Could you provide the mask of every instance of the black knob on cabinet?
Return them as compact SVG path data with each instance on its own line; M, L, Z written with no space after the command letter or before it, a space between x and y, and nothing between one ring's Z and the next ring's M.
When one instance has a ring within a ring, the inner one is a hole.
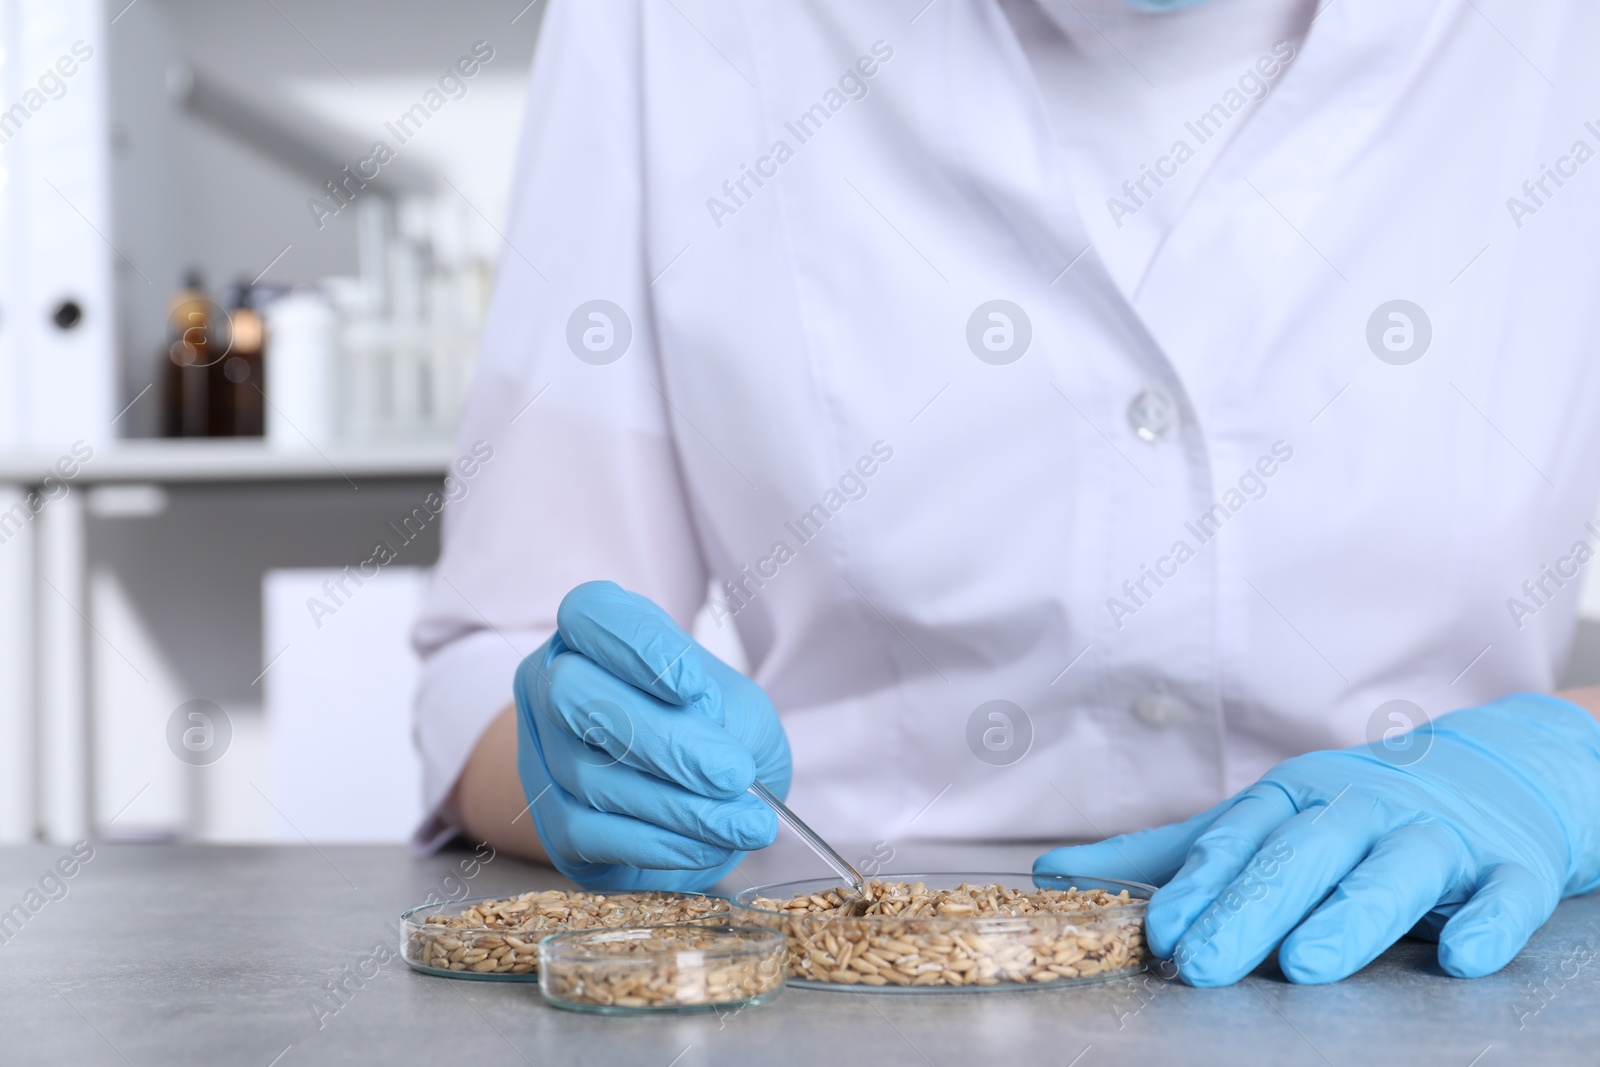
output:
M52 313L52 320L59 329L66 331L75 327L82 321L84 313L80 304L69 297L60 302Z

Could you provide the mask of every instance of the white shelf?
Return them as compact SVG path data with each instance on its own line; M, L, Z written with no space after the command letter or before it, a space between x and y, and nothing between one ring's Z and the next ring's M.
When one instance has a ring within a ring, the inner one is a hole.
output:
M330 447L321 450L272 448L259 439L125 440L110 447L96 448L93 457L80 465L73 484L146 482L166 484L179 483L296 481L313 482L356 480L362 478L442 478L452 459L452 444L447 441L385 443ZM0 484L38 484L60 458L56 455L0 454Z

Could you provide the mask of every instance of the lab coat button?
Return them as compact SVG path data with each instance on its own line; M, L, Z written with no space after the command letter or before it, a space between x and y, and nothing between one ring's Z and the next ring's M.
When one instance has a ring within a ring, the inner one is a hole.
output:
M1156 387L1147 387L1139 392L1130 403L1127 414L1129 423L1137 437L1148 443L1153 443L1167 436L1178 423L1178 411L1176 401L1165 391Z
M1164 693L1151 693L1140 697L1133 703L1132 710L1137 718L1151 726L1164 727L1175 725L1187 716L1187 709L1181 700Z

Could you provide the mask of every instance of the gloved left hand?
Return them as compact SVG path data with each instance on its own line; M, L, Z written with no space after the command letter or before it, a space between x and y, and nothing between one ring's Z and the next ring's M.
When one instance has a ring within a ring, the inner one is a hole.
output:
M1438 964L1451 975L1469 978L1493 973L1510 961L1563 897L1600 889L1600 723L1581 708L1553 697L1521 693L1482 707L1452 712L1407 736L1427 751L1404 767L1381 745L1312 753L1285 761L1244 792L1185 822L1046 853L1034 863L1035 873L1072 873L1163 884L1147 910L1147 939L1153 953L1173 960L1179 976L1194 986L1232 984L1247 975L1281 942L1279 962L1284 975L1298 984L1336 981L1360 969L1407 932L1438 940Z

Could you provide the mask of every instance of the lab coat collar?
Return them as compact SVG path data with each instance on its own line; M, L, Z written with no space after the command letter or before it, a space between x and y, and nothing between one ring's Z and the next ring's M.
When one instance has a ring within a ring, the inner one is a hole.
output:
M1031 64L1016 37L1012 24L995 0L979 4L940 6L941 46L951 76L946 82L945 114L952 115L950 152L963 162L962 173L971 175L976 197L1023 249L1041 287L1053 293L1072 292L1107 316L1158 364L1161 360L1157 344L1126 297L1121 293L1089 237L1071 190L1065 156L1056 137ZM993 48L972 47L972 40L993 41Z

